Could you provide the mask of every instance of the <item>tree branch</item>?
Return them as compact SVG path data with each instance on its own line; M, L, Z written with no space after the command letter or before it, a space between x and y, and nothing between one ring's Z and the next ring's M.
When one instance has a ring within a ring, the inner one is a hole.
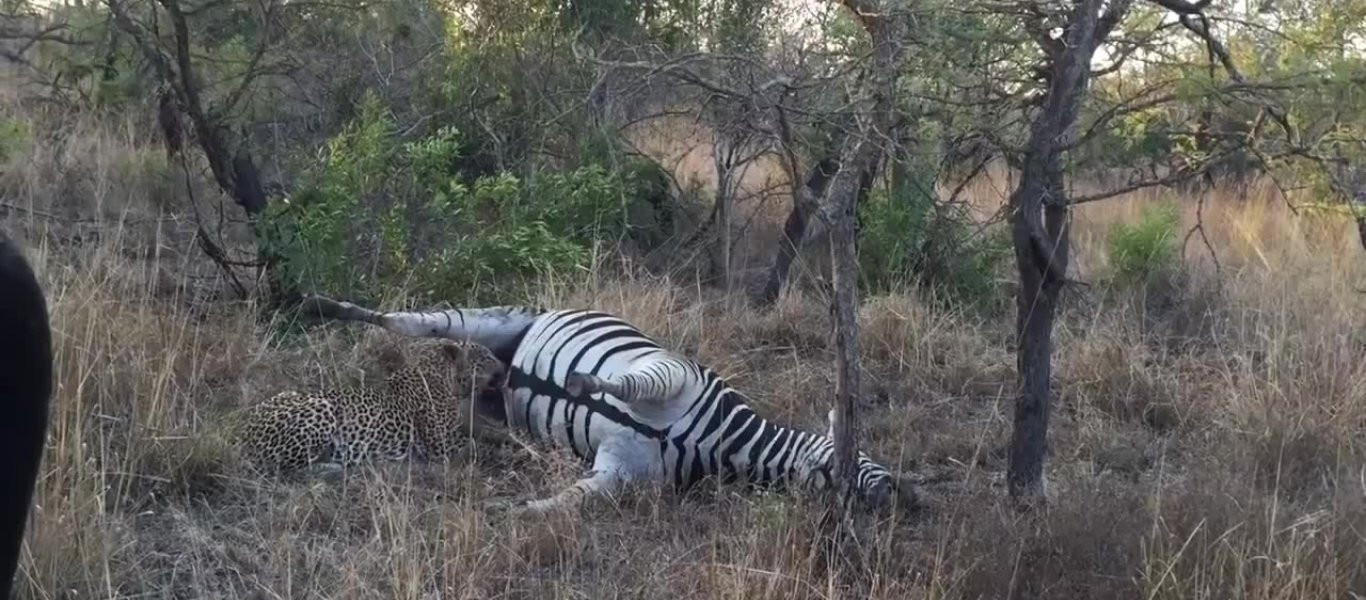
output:
M1190 2L1185 0L1150 0L1151 2L1180 15L1187 15L1200 14L1207 7L1211 4L1211 0L1198 0L1194 2Z
M1194 178L1204 173L1204 168L1196 170L1183 171L1176 174L1158 178L1146 179L1131 183L1121 187L1102 192L1072 197L1069 203L1073 205L1077 205L1104 200L1131 193L1137 191L1153 187L1168 186Z

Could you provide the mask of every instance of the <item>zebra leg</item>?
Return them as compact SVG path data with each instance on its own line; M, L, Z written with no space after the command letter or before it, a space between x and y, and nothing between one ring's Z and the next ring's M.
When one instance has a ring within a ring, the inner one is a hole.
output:
M619 471L609 468L599 468L595 460L594 469L584 478L551 497L529 501L517 508L518 512L543 513L578 508L591 496L610 496L622 487L625 480Z
M656 447L653 452L650 446L633 437L632 439L612 438L605 440L596 453L592 468L585 477L551 497L529 501L511 509L517 513L540 513L579 508L589 498L615 495L628 483L658 479L663 470Z
M565 388L573 397L583 394L606 393L628 403L646 402L651 403L661 403L680 395L687 380L683 375L672 371L669 365L662 363L649 363L637 371L617 375L608 380L588 373L572 372L567 375Z
M623 394L620 384L603 379L591 374L578 372L572 372L567 375L565 389L572 396L589 395L604 392L621 398Z
M333 320L364 322L403 336L441 338L474 343L488 348L504 362L508 362L519 338L542 312L535 309L506 306L483 308L456 309L441 311L381 312L317 295L309 295L301 302L300 310L307 314Z
M306 295L300 305L300 311L310 315L334 320L349 321L358 321L380 326L380 313L348 302L341 302L319 295Z

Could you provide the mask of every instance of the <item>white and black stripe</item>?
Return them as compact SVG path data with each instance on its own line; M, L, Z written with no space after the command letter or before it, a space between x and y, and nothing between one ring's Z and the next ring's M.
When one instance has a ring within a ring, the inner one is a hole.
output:
M574 501L586 494L611 492L624 481L657 478L683 489L708 476L766 484L824 487L830 485L833 444L829 436L818 435L774 424L757 415L747 404L745 397L709 368L669 351L619 317L593 310L543 310L507 307L443 311L378 313L349 304L314 297L309 305L327 317L368 322L401 334L468 340L487 346L509 364L504 403L508 425L528 431L535 439L568 449L593 464L593 474L556 498L531 503L533 508L547 508ZM890 472L861 453L856 481L865 497L877 503L886 499L895 484Z

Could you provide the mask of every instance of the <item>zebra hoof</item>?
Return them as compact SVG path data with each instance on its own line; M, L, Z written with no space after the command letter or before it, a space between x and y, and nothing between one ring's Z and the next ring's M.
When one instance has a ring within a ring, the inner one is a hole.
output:
M577 396L594 393L597 389L596 380L597 378L592 375L576 372L572 372L567 375L565 387L566 391L572 396Z
M331 319L341 318L349 312L348 307L344 304L320 295L309 294L304 297L299 306L299 311L310 316Z

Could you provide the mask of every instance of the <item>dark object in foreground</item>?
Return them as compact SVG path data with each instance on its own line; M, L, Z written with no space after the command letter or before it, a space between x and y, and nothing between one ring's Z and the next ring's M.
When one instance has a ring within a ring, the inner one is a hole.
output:
M29 265L12 242L0 234L0 599L9 598L41 457L47 425L52 384L51 337L45 298Z

